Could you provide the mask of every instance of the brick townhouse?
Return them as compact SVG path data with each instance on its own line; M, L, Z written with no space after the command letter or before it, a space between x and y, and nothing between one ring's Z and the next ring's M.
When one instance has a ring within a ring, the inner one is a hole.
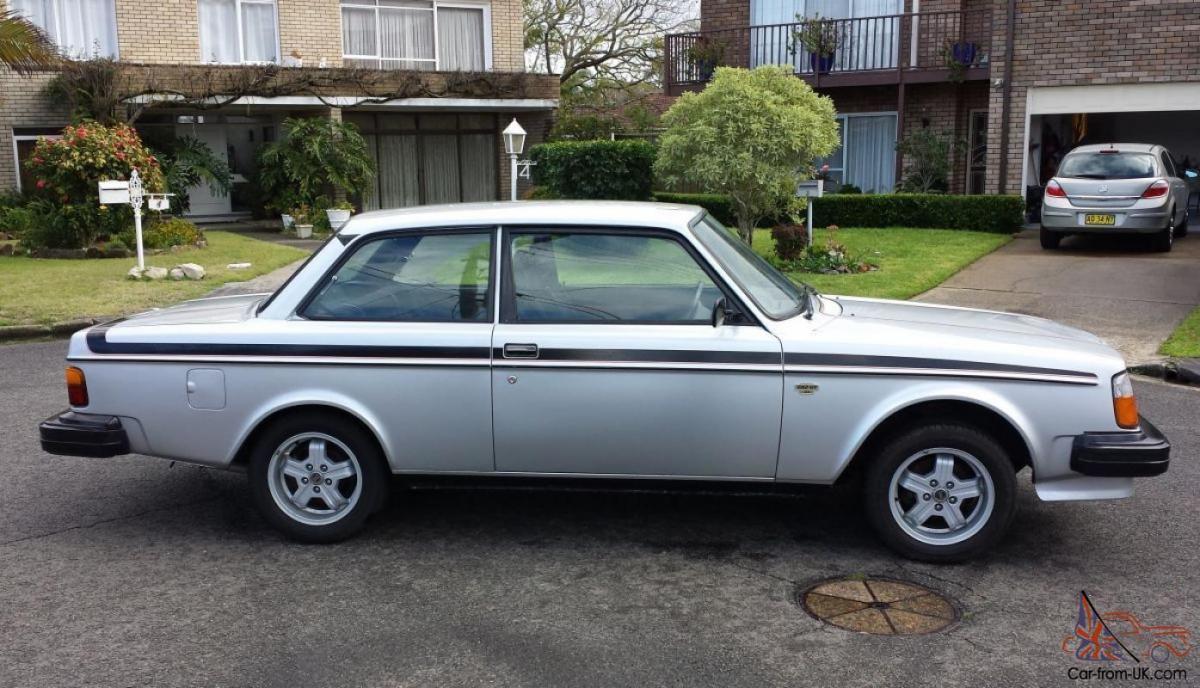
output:
M6 4L43 28L66 55L83 58L96 55L117 58L122 92L145 105L134 123L147 139L176 135L195 136L228 159L234 172L234 192L221 197L200 186L190 192L192 213L200 219L234 218L251 210L256 148L278 136L283 118L290 116L327 116L355 123L365 135L379 165L375 188L362 200L368 208L507 198L509 167L499 132L515 117L530 133L527 146L541 139L557 107L558 77L524 73L522 9L520 0L158 0L6 0ZM43 92L53 73L24 78L5 71L0 77L0 150L10 150L11 162L0 165L0 188L21 188L24 161L39 136L56 136L70 115ZM154 93L158 88L171 93L204 92L208 97L177 98ZM238 90L254 79L262 79L265 91ZM231 94L220 93L221 83L230 86Z
M672 95L701 88L712 70L704 62L717 54L722 65L752 67L767 63L791 65L799 77L834 100L842 124L843 147L828 160L834 179L870 190L891 191L905 164L895 153L895 141L918 126L947 132L967 145L953 161L950 191L957 193L1038 193L1066 151L1078 144L1111 141L1149 142L1165 144L1188 167L1200 167L1200 0L702 0L700 31L666 37L665 90ZM831 19L838 46L832 59L822 65L792 38L798 20L818 16Z

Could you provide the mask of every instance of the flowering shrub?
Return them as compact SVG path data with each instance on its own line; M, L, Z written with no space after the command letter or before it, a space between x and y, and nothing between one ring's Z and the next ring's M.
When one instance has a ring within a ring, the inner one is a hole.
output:
M146 192L164 192L165 180L157 160L143 144L136 131L127 125L106 126L92 122L65 127L61 139L40 139L26 165L34 179L33 193L36 197L64 206L64 212L73 218L72 236L52 241L56 244L82 248L102 235L114 235L132 223L132 210L127 206L99 207L98 184L100 180L127 180L132 169L138 169Z

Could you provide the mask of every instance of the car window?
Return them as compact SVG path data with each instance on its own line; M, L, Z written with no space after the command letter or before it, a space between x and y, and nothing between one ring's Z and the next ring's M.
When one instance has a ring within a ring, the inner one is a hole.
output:
M1173 163L1168 152L1164 151L1161 154L1161 160L1165 177L1166 176L1176 176Z
M491 233L431 233L400 235L369 241L355 249L353 253L320 289L302 314L308 318L330 320L401 321L417 322L490 321L489 285Z
M1071 178L1116 179L1131 179L1155 177L1154 157L1147 153L1089 152L1069 154L1063 161L1057 176Z
M548 232L515 234L510 243L512 279L511 319L521 322L605 322L704 324L709 323L714 304L722 295L719 288L679 242L667 237L629 234Z
M705 215L702 220L693 225L694 234L710 252L733 280L772 319L784 319L798 314L804 303L804 295L798 287L756 253L743 241L709 215Z

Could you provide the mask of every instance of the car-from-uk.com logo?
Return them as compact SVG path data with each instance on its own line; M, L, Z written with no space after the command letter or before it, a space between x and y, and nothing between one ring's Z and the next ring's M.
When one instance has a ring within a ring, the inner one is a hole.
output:
M1137 680L1141 679L1174 681L1187 680L1187 670L1181 667L1163 668L1163 664L1184 659L1188 656L1192 648L1190 631L1184 627L1171 625L1151 625L1129 611L1113 610L1101 614L1085 591L1080 591L1076 621L1073 632L1063 637L1061 647L1063 652L1073 655L1075 659L1086 664L1070 667L1068 677L1073 680L1088 679Z

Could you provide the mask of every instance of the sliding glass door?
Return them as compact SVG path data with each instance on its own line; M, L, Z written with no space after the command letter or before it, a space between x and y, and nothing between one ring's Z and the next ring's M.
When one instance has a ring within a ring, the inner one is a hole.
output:
M857 186L865 193L885 193L893 191L895 185L896 143L896 113L891 113L844 114L838 117L842 146L831 155L818 163L829 165L829 177L832 182L839 185L847 184Z

